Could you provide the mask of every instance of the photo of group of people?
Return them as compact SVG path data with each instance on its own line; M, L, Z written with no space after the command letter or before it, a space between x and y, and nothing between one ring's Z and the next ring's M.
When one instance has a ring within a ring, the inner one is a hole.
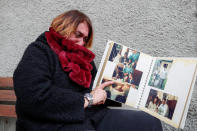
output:
M114 72L113 70L112 80L117 80L123 82L124 82L135 85L137 90L138 87L141 79L142 73L142 72L138 70L136 70L137 63L140 56L140 52L135 51L137 50L132 50L128 48L118 44L114 43L111 53L109 57L109 61L110 61L117 64L116 65Z
M163 93L163 92L151 89L145 106L146 108L153 112L155 112L164 117L166 117L170 119L172 119L173 115L176 105L178 98L178 97L165 93Z
M129 84L117 82L115 82L115 83L111 85L104 88L104 89L107 93L107 98L108 98L115 101L122 103L125 103L130 89L131 85ZM102 83L110 80L105 78L102 80Z
M153 69L149 82L149 86L151 86L164 90L167 80L168 73L171 67L172 63L172 61L164 60L157 59L155 62L155 64L153 68Z

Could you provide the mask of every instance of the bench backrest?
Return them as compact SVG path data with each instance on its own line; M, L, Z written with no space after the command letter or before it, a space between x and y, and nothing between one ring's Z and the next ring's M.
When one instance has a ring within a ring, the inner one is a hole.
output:
M16 99L16 98L13 86L13 78L11 77L0 77L0 116L7 117L16 117L15 107Z

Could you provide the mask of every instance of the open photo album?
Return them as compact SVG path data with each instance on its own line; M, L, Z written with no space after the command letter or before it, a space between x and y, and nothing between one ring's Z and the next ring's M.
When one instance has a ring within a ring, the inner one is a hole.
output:
M114 42L112 41L108 41L94 82L93 88L102 83L108 81L114 81L114 84L105 88L105 90L107 93L107 98L127 105L132 107L137 108L148 113L169 124L176 128L184 128L186 118L190 102L195 83L197 71L197 58L167 57L154 57L144 53Z

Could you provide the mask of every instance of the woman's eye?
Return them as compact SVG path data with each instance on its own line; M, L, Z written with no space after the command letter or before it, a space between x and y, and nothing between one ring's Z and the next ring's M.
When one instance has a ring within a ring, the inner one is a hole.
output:
M82 34L81 33L77 31L75 34L76 37L78 38L82 37Z
M85 44L86 43L89 41L88 37L85 37L84 40Z

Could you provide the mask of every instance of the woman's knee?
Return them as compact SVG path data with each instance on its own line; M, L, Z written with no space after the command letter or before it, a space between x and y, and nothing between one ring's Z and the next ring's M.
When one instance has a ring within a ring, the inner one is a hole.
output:
M112 129L128 131L132 130L149 131L162 131L162 128L160 120L146 113L141 111L127 110L119 110L113 109L108 112L103 120L101 125L104 125L106 130L108 128L108 130ZM112 126L110 129L107 126Z

